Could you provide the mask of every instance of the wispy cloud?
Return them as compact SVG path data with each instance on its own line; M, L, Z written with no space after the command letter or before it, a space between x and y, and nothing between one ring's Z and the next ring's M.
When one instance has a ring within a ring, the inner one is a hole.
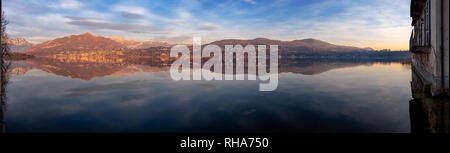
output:
M361 47L372 47L378 49L386 48L399 49L405 49L408 43L407 42L411 31L409 26L410 20L408 15L409 11L408 7L409 2L407 0L389 1L384 1L380 0L369 4L362 4L342 3L342 5L351 5L347 9L331 17L326 17L304 20L291 20L287 23L292 26L284 29L290 29L293 31L287 30L304 37L312 37L329 41L341 44L358 46ZM328 5L331 3L323 3L324 5L331 6L337 6L335 5Z
M254 0L243 0L246 2L254 5L255 3L256 5L256 1Z
M99 30L104 29L122 31L126 32L141 33L164 33L164 29L163 29L156 27L143 25L133 24L110 23L106 22L92 21L90 19L92 18L74 17L67 17L73 20L68 22L67 23L78 26L93 30Z
M180 35L178 36L169 37L167 36L159 36L154 38L153 40L158 41L166 42L174 44L188 44L192 43L192 36L186 35Z
M152 16L152 14L147 11L144 7L137 6L133 6L123 5L120 4L115 6L112 8L116 11L125 12L139 15L146 16Z
M220 25L209 24L205 24L207 25L203 25L196 28L198 30L209 31L216 30L222 27L218 26Z
M127 19L141 19L145 18L143 15L137 14L126 12L121 12L122 17L123 17Z
M60 1L57 1L49 5L50 7L60 9L79 9L83 7L83 4L80 2L76 0L64 0Z
M182 24L180 25L186 24L185 20L189 19L192 15L184 11L177 11L177 14L178 12L180 18L170 17L169 17L158 15L149 11L145 8L140 6L136 6L119 4L115 6L113 6L113 10L117 12L120 12L122 16L123 17L127 19L132 19L139 20L136 22L140 22L142 24L150 24L161 23Z

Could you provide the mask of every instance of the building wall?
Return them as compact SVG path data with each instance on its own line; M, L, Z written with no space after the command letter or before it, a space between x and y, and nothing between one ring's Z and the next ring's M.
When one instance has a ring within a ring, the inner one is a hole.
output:
M432 38L438 38L433 40L435 41L433 44L436 49L435 56L436 57L434 61L436 66L433 73L436 78L435 77L436 84L436 88L440 88L441 82L441 76L443 75L444 77L445 86L447 94L448 94L449 84L448 79L449 81L449 42L450 44L449 37L449 1L447 0L443 0L444 4L440 4L443 2L440 0L430 0L434 3L433 4L432 6L436 7L433 12L434 16L432 19L436 21L435 30L436 28L435 36L432 36ZM444 6L444 13L443 18L440 17L442 17L441 6ZM443 45L444 49L443 55L442 55L441 54L441 46ZM445 58L444 59L444 64L442 64L442 56ZM441 26L442 22L444 23L443 29L441 29ZM442 74L441 73L442 67L444 70L444 74ZM443 39L441 34L445 34ZM443 21L440 19L444 19ZM444 44L440 44L443 42Z
M450 1L448 0L444 0L444 41L444 71L446 89L447 94L449 94L449 83L450 85L449 79L449 75L450 65L449 61L450 45L450 38L449 40L450 30L449 32L450 24L449 22L450 18Z
M444 75L445 87L447 95L449 91L449 54L449 0L444 0L444 4L441 4L442 0L430 0L430 5L431 9L430 13L431 17L431 44L430 42L431 52L428 54L413 54L413 59L412 63L414 68L413 71L423 79L424 85L430 87L430 91L433 95L437 95L442 94L441 87L441 76ZM441 20L442 15L441 10L441 5L445 6L444 7L444 31L442 31L441 26L442 21ZM441 55L441 44L442 40L441 36L442 32L444 35L444 53L445 54ZM425 18L425 10L423 10L421 18ZM444 64L441 63L442 59L441 60L442 55L444 58ZM444 69L444 74L442 74L441 70L442 66ZM426 34L424 34L422 38L423 41ZM418 25L416 23L415 27L416 29ZM421 31L425 33L425 30Z
M429 0L431 5L431 29L432 27L431 34L431 54L430 63L432 66L432 71L433 77L435 77L439 76L440 70L439 62L440 58L439 56L440 54L440 44L439 46L440 40L440 31L441 33L440 26L440 18L441 20L440 13L440 7L439 2L440 4L441 0Z

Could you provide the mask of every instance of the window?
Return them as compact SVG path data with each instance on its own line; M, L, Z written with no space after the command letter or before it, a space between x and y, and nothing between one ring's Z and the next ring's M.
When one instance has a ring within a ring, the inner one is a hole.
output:
M423 40L422 42L423 38L423 21L424 20L420 19L417 24L418 24L417 29L417 33L416 31L417 37L417 41L416 39L417 43L415 43L419 46L423 46Z
M431 44L431 0L428 0L424 11L424 17L417 21L417 28L415 32L416 43L415 44L419 46L430 46Z
M428 0L426 5L425 14L424 21L425 19L425 24L424 29L425 27L425 31L424 35L425 33L424 44L426 46L430 46L431 38L431 14L430 10L431 0Z

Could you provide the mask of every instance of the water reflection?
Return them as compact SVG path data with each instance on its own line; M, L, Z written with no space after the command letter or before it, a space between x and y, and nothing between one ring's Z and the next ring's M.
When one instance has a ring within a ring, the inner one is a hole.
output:
M19 74L23 74L32 69L38 69L50 73L71 78L76 78L86 80L90 80L96 77L113 76L121 76L138 72L156 72L167 71L169 68L169 63L156 60L150 58L129 60L120 60L120 62L114 61L99 62L79 61L70 61L62 60L51 58L32 58L27 60L13 63L11 73Z
M410 102L411 129L411 133L449 133L449 101L448 97L433 97L429 94L424 93L422 87L424 86L417 77L420 77L414 73L412 73L412 78L411 87L413 95L413 99Z
M12 68L9 72L13 74L22 75L28 71L34 69L38 69L43 71L61 76L86 80L90 80L96 77L114 76L118 77L139 72L161 72L168 71L172 61L162 61L159 59L146 58L111 60L104 60L100 62L95 62L80 60L71 60L51 58L42 58L37 57L22 61L16 61L12 64ZM364 65L370 66L375 63L382 63L389 64L390 61L382 61L378 62L368 61L348 61L336 60L336 61L312 59L285 59L279 61L279 73L296 73L306 75L315 75L329 71L334 69L354 67Z
M6 104L7 98L6 91L9 80L8 77L9 77L8 72L8 71L10 68L11 63L6 61L5 62L3 58L0 61L0 133L5 133L6 129L5 123L5 119L4 112L6 108ZM0 56L2 56L1 54Z
M169 66L160 61L142 60L124 60L116 62L63 61L55 59L36 58L28 60L12 62L11 82L8 95L10 99L6 116L8 132L410 132L410 125L408 105L411 94L409 85L410 71L400 63L363 61L333 61L300 59L294 60L280 60L280 69L279 89L273 92L258 92L258 81L184 81L176 82L171 80L168 72Z
M266 93L257 92L257 82L248 81L244 82L234 81L229 82L219 81L208 82L204 81L173 82L170 78L168 72L170 61L162 61L158 59L138 59L104 60L100 62L77 60L66 60L47 58L33 58L28 60L12 62L8 71L11 76L12 83L9 88L10 105L5 117L5 98L2 96L2 103L0 128L5 133L5 118L7 122L8 132L395 132L448 133L448 113L449 109L448 99L440 99L432 98L416 90L420 84L414 76L411 80L411 70L408 64L402 64L389 61L353 61L309 59L280 59L280 82L278 91ZM407 102L413 96L413 100Z
M0 133L5 133L5 120L4 113L6 105L6 82L2 80L4 80L5 76L4 76L6 73L2 71L0 75L1 79L0 84L1 84L0 103Z

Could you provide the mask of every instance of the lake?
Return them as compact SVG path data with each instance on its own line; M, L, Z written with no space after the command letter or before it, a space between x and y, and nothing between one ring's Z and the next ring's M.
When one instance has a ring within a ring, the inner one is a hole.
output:
M336 61L298 59L289 61L281 61L278 89L272 92L259 92L259 81L173 81L170 77L169 66L162 64L150 64L144 60L140 62L128 63L110 61L101 63L50 60L39 58L12 62L7 93L7 104L4 113L7 133L76 132L97 132L114 133L118 132L169 133L248 132L302 132L332 133L339 132L411 133L410 113L411 87L411 71L409 67L398 62Z

